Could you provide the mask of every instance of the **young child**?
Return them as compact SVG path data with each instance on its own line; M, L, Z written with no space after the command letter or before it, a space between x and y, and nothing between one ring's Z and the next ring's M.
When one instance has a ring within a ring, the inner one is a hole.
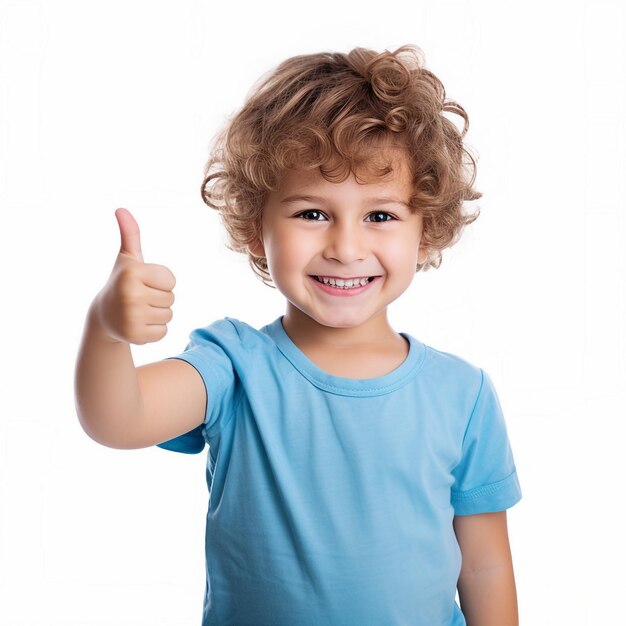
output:
M116 449L133 449L155 445L179 452L200 453L208 442L207 479L210 493L206 527L206 583L202 626L461 626L501 626L518 624L517 600L505 512L522 498L501 405L489 375L480 367L390 327L386 308L408 289L417 271L440 267L442 250L457 241L464 226L478 217L462 213L463 202L481 197L474 189L475 163L462 143L469 122L463 107L446 99L443 84L424 65L420 48L405 45L394 52L356 48L350 52L310 54L287 59L259 82L241 109L216 137L201 189L204 202L220 212L232 250L246 253L257 276L286 297L286 313L258 330L229 316L193 331L184 353L135 368L129 345L159 341L172 317L174 277L169 268L143 262L138 224L126 209L116 210L122 246L109 280L90 305L76 368L76 406L81 425L93 440ZM465 120L462 134L442 113L459 114Z

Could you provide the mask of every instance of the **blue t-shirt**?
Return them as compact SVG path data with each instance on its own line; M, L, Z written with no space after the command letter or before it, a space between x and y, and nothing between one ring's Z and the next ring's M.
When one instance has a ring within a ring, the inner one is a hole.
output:
M372 379L351 379L332 375L317 367L291 340L282 326L282 316L259 330L228 316L192 332L186 350L177 357L195 366L205 383L208 400L204 424L186 434L158 445L177 452L199 453L208 442L207 479L210 493L206 529L206 581L203 626L461 626L466 623L455 597L462 556L452 524L453 516L500 511L517 503L522 496L503 415L493 384L485 371L455 355L436 350L405 333L399 333L411 344L406 360L391 373Z

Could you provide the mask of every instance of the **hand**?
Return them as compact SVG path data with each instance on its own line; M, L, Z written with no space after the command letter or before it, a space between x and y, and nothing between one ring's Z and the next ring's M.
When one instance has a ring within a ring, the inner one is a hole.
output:
M173 290L176 280L172 272L166 267L162 265L144 263L141 248L139 226L128 210L119 207L115 213L119 226L121 238L121 247L109 279L92 303L93 310L102 330L110 340L141 345L147 343L159 341L167 334L167 323L174 317L171 308L174 302Z

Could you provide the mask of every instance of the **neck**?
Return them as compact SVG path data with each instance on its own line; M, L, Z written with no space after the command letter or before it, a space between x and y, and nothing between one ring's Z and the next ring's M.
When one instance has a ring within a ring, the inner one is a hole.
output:
M290 338L297 345L325 345L336 348L345 348L378 345L396 341L401 336L393 330L388 321L386 308L365 322L357 326L334 327L322 324L288 302L286 312L282 320L283 327Z

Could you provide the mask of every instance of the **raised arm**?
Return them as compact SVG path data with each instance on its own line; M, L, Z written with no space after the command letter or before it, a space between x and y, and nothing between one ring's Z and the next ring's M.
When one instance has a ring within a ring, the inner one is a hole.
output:
M75 405L80 424L91 438L105 446L123 449L131 449L152 446L187 432L204 422L207 398L203 380L195 368L182 360L172 359L135 367L129 343L143 344L160 340L167 332L166 323L172 319L173 292L175 277L167 267L144 263L141 250L139 228L131 213L119 208L116 212L121 234L121 247L109 280L90 305L75 368Z

